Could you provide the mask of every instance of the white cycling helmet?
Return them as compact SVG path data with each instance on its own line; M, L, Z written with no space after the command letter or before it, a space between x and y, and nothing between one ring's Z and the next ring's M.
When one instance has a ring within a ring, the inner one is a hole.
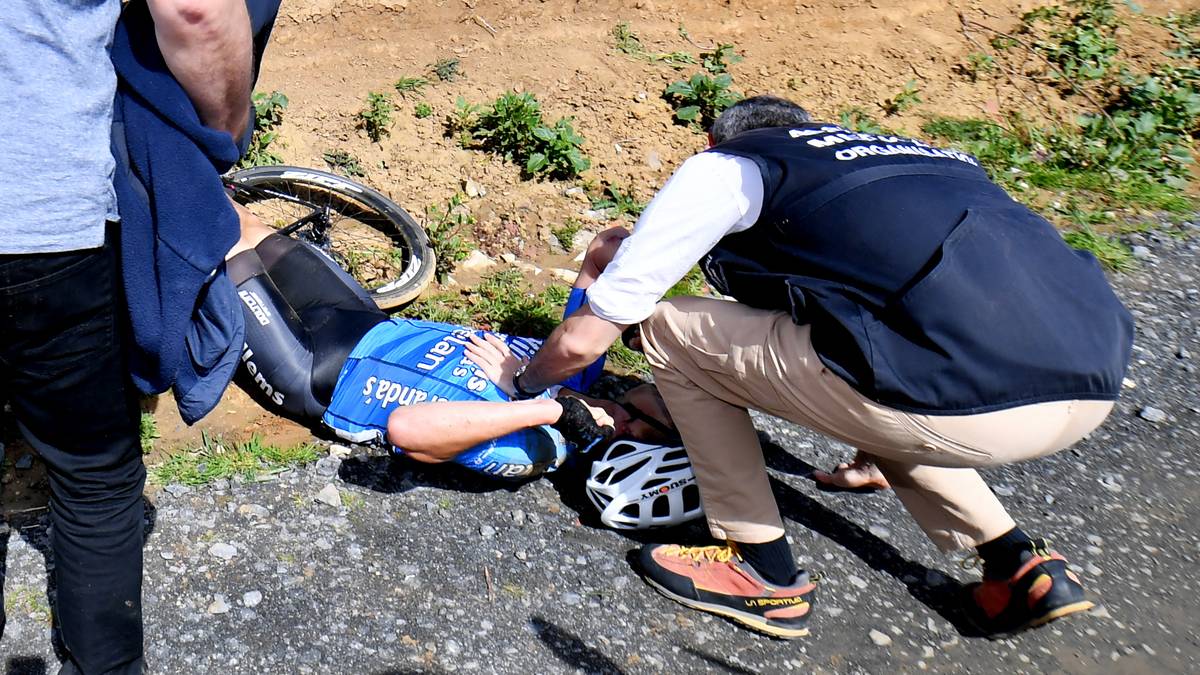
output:
M684 447L648 444L627 440L619 440L612 443L600 458L593 463L586 487L588 497L600 513L600 519L607 526L618 529L639 529L676 525L702 516L698 485Z

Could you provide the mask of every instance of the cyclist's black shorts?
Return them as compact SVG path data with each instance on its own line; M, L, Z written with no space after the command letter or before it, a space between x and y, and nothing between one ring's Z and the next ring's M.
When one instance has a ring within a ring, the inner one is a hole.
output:
M237 254L228 261L226 270L238 289L246 319L246 339L236 382L268 409L315 425L330 402L342 365L366 332L387 318L357 282L321 251L306 243L273 233L252 249Z

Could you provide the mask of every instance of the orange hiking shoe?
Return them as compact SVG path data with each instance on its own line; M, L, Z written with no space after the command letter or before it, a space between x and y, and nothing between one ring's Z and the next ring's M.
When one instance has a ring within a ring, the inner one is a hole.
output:
M1009 636L1094 607L1094 603L1086 599L1084 590L1077 576L1067 568L1066 559L1059 554L1049 550L1044 539L1034 539L1020 555L1021 565L1008 579L989 579L985 576L983 581L967 586L966 612L970 621L987 636L995 638Z
M643 578L662 594L687 606L726 617L759 631L778 638L793 638L808 635L807 624L815 597L815 586L806 572L800 571L789 586L778 586L767 582L729 546L687 547L661 544L645 546L640 556Z

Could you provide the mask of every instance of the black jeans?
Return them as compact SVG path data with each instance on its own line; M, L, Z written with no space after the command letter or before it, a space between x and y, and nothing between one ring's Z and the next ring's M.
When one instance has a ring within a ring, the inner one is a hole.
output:
M8 399L19 424L46 463L50 480L50 540L55 562L56 608L63 641L71 657L63 672L104 673L141 673L143 648L141 596L144 504L142 498L145 475L138 436L139 404L123 358L124 304L113 247L60 254L0 255L0 400Z

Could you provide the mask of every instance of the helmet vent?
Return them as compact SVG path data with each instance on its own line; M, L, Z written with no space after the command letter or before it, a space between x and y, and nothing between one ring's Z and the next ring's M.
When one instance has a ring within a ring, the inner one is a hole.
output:
M696 483L692 483L685 486L682 491L683 507L685 511L689 511L700 508L699 490Z
M670 508L669 497L666 495L660 495L653 500L652 507L652 516L656 518L666 518L670 513Z
M637 518L639 506L636 502L628 505L621 509L620 514L632 518Z
M687 455L684 449L680 448L666 453L663 456L663 462L678 462L680 461L687 462Z
M648 490L655 488L668 483L670 481L666 478L660 478L654 478L649 480L644 484L643 489Z
M651 458L647 456L633 464L615 473L612 478L613 482L620 482L634 473L643 467L651 461Z

